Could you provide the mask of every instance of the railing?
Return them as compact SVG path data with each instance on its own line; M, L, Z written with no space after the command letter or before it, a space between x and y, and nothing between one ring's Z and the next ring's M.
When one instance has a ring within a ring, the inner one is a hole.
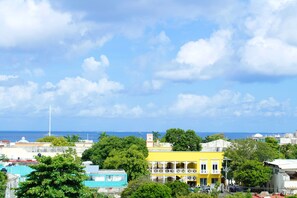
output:
M200 170L200 174L208 174L208 171L206 170Z
M220 174L220 170L213 170L212 169L211 174Z
M187 169L187 173L197 173L197 170L195 169Z

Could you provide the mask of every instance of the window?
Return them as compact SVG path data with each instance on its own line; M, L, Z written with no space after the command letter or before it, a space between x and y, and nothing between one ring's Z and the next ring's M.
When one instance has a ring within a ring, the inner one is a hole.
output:
M207 178L200 178L200 186L204 186L207 185Z
M218 163L213 163L212 166L212 172L213 174L217 174L218 172Z
M218 178L212 178L211 181L212 184L216 184L218 182Z
M207 164L203 162L203 163L200 164L200 173L207 173L206 165Z

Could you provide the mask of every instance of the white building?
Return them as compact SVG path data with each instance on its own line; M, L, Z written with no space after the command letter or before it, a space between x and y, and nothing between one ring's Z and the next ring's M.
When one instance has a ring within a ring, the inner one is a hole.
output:
M268 185L268 187L273 189L274 192L276 192L288 194L296 194L297 192L297 160L293 159L277 159L271 162L265 162L265 165L268 166L272 167L273 173L272 179L271 180Z
M201 152L221 152L223 151L230 146L231 146L232 143L228 141L221 139L213 141L206 143L201 143L202 148Z

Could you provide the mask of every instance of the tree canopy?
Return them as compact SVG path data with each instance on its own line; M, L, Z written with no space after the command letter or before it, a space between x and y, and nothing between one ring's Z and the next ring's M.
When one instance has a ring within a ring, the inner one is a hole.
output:
M222 139L226 140L225 135L222 133L217 133L219 134L215 134L207 136L204 138L203 142L205 142L205 143L217 140Z
M152 182L147 182L149 183L145 183L138 187L135 192L134 191L130 197L131 198L171 198L171 189L165 185L160 183Z
M146 145L146 143L144 139L133 136L129 136L127 137L121 138L114 136L109 136L104 134L100 136L99 141L93 145L90 149L86 150L82 155L82 160L91 160L94 164L98 164L100 167L107 168L123 169L127 172L128 176L128 180L134 179L142 175L148 174L147 167L148 167L146 159L148 155L148 151Z
M253 160L246 160L246 161L239 165L238 169L235 170L233 174L234 174L234 179L239 182L244 186L251 187L257 186L261 186L267 182L268 181L269 181L272 175L272 171L270 167L263 166L263 163Z
M126 172L128 176L128 181L135 179L144 175L148 175L149 174L148 169L148 164L142 152L139 151L137 146L136 145L132 145L129 149L120 151L114 150L110 153L108 158L104 161L103 167L107 169L124 169Z
M175 181L173 182L169 182L164 185L168 186L171 190L171 197L174 198L179 198L177 197L188 195L190 192L189 187L186 183L179 181Z
M6 189L7 178L6 174L0 171L0 197L5 197L5 193Z
M36 142L49 142L53 145L51 146L73 146L75 145L74 142L71 142L67 141L67 139L63 137L51 136L45 136L45 137L37 139Z
M128 185L121 194L121 198L129 198L132 194L133 193L142 185L145 183L151 182L150 178L148 177L150 176L141 176L143 177L139 177L136 179L129 181Z
M184 131L183 129L175 128L171 128L166 131L166 133L164 137L166 142L172 143L173 147L173 151L200 151L202 147L201 148L201 143L202 139L198 136L196 135L195 131L191 130Z
M85 197L89 193L88 188L84 186L83 182L86 178L83 170L83 166L80 165L80 161L74 156L73 156L68 153L67 153L49 157L45 156L37 157L38 164L29 166L34 169L27 177L26 181L20 183L19 187L16 191L16 195L21 198L41 197L56 198L61 197L59 198Z
M270 178L271 172L267 171L267 167L264 167L263 162L266 161L270 161L279 157L279 151L272 146L265 142L261 142L250 139L245 139L243 140L238 140L232 143L230 147L225 150L224 156L230 159L228 162L228 167L230 170L228 173L229 176L233 175L237 182L240 182L248 186L253 185L257 184L258 185L262 184L266 179L266 183ZM247 181L243 176L249 176L250 181ZM259 173L254 173L253 171L257 172L256 169L257 168L259 169ZM262 179L259 178L258 175L261 175Z

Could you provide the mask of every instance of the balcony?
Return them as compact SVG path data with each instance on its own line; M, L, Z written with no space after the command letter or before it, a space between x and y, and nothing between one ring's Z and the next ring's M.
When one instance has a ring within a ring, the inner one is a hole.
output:
M206 170L200 170L200 174L208 174L208 171Z
M189 169L188 167L187 172L188 173L197 173L197 170L195 169Z
M211 174L220 174L220 170L211 170Z

